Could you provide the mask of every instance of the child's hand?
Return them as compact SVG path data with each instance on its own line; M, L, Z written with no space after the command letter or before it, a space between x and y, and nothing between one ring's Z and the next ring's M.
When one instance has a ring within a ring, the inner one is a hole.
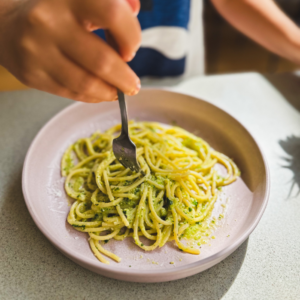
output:
M136 16L139 9L139 0L28 0L24 1L4 0L4 7L0 3L0 63L12 73L21 81L27 85L34 88L79 101L92 102L110 101L117 98L115 86L129 95L135 95L140 89L140 80L125 62L132 59L139 46L141 38L141 29ZM118 54L101 39L88 31L96 28L104 28L110 31L118 45L120 54Z

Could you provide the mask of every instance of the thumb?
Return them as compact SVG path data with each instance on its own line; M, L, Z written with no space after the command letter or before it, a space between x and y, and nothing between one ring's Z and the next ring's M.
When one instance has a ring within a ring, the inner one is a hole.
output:
M135 16L137 16L139 12L140 8L140 0L126 0L127 2L130 6ZM84 20L84 24L83 24L86 29L87 30L91 32L92 31L99 29L100 27L93 24L92 23L92 22L86 20L85 22Z
M137 16L139 12L140 8L140 1L138 0L126 0L127 2L131 7L133 11L134 15L136 15Z

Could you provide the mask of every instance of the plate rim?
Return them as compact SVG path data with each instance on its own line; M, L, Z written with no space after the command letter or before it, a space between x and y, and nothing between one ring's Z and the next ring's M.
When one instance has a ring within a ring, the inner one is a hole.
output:
M164 88L142 88L142 90L165 92L177 94L187 97L193 98L196 100L204 102L215 109L219 110L226 114L236 122L245 130L259 150L263 163L265 171L266 185L264 196L261 206L257 214L256 214L247 231L242 234L242 237L233 242L231 245L216 253L200 261L198 261L181 266L176 266L172 269L158 270L138 270L132 269L128 270L118 269L111 265L100 264L96 265L94 260L86 257L82 254L75 254L72 252L67 250L60 242L56 240L54 235L47 231L47 229L35 214L33 206L31 204L29 192L27 187L28 177L26 176L30 167L30 157L35 146L43 135L43 132L54 123L63 115L79 106L86 105L85 103L77 102L69 105L57 113L46 122L38 132L32 141L27 151L23 165L22 176L22 190L26 206L35 224L47 239L61 252L66 256L81 266L87 265L93 268L106 272L106 276L113 278L117 278L114 275L120 276L127 275L135 276L140 275L145 279L157 275L170 275L176 279L154 281L157 282L168 281L178 279L174 275L182 272L183 271L194 270L204 266L203 270L201 272L215 265L228 256L240 246L249 236L254 230L263 216L269 200L270 192L270 172L267 160L263 150L259 143L245 126L230 113L207 100L185 93L174 91L172 89ZM138 282L130 278L121 280ZM198 273L197 271L192 274Z

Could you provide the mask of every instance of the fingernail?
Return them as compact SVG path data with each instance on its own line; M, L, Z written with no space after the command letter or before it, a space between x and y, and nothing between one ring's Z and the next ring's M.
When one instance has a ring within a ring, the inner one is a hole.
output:
M137 94L141 88L141 84L139 78L135 88L133 89L128 93L127 94L127 95L132 96Z

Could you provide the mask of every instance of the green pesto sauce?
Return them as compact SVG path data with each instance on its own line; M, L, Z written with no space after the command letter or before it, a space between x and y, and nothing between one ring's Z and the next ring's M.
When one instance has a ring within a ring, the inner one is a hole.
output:
M120 203L120 207L123 209L128 208L132 208L136 207L138 202L137 201L126 199L128 200L125 200L121 202Z
M99 213L96 213L94 218L93 221L103 221L103 214L98 212Z
M129 223L129 226L127 227L132 228L133 224L135 218L136 210L135 208L125 208L127 209L123 209L123 213L124 213Z
M196 224L192 225L186 229L183 235L184 238L188 239L199 240L203 235L203 229L201 222L200 224Z
M74 180L73 185L73 187L74 191L79 192L83 190L84 183L85 181L83 177L78 177Z
M72 155L68 155L65 160L64 172L65 170L68 173L70 170L71 169L74 167L74 161L72 157L70 156Z
M110 201L107 195L102 193L103 192L99 191L96 197L97 202L108 202Z
M167 214L167 210L166 209L162 207L159 212L159 216L161 217L165 217Z

